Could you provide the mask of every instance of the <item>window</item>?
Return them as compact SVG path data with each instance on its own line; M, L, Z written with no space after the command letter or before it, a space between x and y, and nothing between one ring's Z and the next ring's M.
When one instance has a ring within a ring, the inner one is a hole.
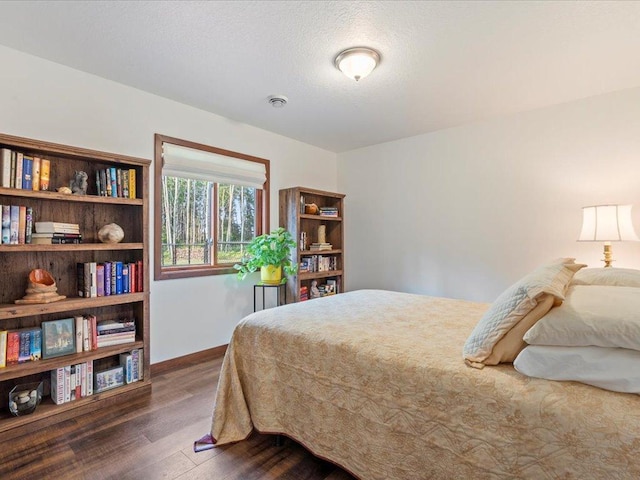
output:
M233 265L241 260L246 245L255 237L269 230L268 220L269 164L268 160L155 134L155 183L154 276L156 280L228 273L234 273Z

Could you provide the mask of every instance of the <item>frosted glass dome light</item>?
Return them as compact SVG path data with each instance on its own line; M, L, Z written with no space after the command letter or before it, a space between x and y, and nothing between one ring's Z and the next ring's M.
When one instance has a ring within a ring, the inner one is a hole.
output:
M357 81L369 75L376 67L380 60L380 54L375 50L365 47L356 47L343 50L335 59L335 66L348 77Z

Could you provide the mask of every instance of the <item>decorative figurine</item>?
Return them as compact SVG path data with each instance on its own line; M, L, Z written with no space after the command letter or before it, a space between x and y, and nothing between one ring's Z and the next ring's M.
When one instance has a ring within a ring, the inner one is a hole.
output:
M310 296L312 298L319 298L320 296L320 292L317 286L317 281L315 280L311 281Z
M122 228L118 225L113 223L102 226L98 232L98 238L101 242L106 243L118 243L123 240L124 236L124 232Z
M86 195L88 184L88 180L87 182L88 177L87 173L83 171L75 171L73 179L70 182L70 187L73 194L82 195Z
M41 269L34 269L29 273L28 280L28 287L26 290L26 295L21 299L15 300L15 304L29 304L52 303L66 298L66 296L60 295L57 292L57 286L53 277L48 271Z

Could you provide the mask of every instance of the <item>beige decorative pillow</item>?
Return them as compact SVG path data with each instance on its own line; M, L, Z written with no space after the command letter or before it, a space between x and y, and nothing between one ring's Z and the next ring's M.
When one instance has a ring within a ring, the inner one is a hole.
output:
M586 265L574 264L574 259L567 259L563 258L538 268L510 287L498 297L476 326L467 340L463 348L463 357L468 365L478 368L483 368L485 364L497 364L501 358L514 358L522 348L520 343L512 341L520 334L516 331L501 345L495 356L491 357L494 348L501 339L520 322L526 318L528 325L533 324L551 308L554 303L545 298L550 295L555 301L563 301L566 290L575 272ZM540 302L544 305L527 317L537 307ZM491 356L490 363L485 363Z
M528 344L539 345L574 346L593 346L626 348L640 351L640 288L630 287L591 285L575 285L570 287L564 303L551 311L531 327L524 335L524 339Z
M608 267L604 268L590 268L584 269L576 273L571 283L573 285L602 285L615 286L640 287L640 270Z

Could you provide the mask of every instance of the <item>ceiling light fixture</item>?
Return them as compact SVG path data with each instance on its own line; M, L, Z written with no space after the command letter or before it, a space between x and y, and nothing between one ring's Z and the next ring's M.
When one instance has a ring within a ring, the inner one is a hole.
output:
M344 50L336 56L334 63L336 67L348 77L353 79L357 82L361 79L369 75L376 67L380 61L380 54L376 51L367 47L355 47Z
M287 96L281 95L272 95L268 97L268 102L275 108L282 108L287 104L288 100Z

